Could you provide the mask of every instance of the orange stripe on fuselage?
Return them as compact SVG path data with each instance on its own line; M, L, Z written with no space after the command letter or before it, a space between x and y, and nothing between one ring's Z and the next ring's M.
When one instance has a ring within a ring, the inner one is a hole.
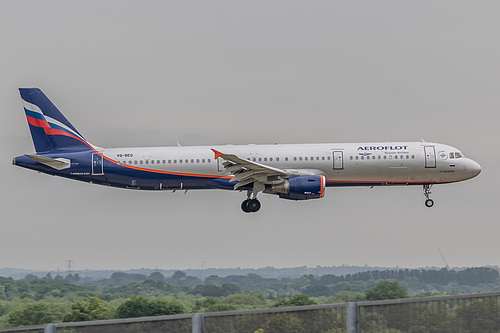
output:
M208 175L196 174L177 172L158 170L139 167L129 165L120 163L108 157L102 155L105 159L117 165L129 168L136 170L150 172L162 174L166 174L182 176L196 177L211 178L221 178L230 179L234 177L230 176L226 176Z
M330 183L340 184L344 183L353 184L357 183L364 184L406 184L410 185L415 184L439 184L450 183L459 182L457 181L432 181L424 182L426 181L410 182L406 182L400 181L402 182L384 181L383 180L377 181L336 181L328 180L325 182Z

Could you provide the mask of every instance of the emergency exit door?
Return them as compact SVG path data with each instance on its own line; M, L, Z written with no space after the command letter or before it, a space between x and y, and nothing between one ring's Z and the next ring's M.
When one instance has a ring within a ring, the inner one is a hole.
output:
M344 168L343 161L343 151L333 151L333 169L336 170L341 170Z

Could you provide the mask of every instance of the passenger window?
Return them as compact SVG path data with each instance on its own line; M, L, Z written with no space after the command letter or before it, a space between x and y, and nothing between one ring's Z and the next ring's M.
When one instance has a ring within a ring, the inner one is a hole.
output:
M408 155L406 155L406 159L409 159L410 156Z
M308 159L308 157L305 157L305 161L309 160Z
M200 160L198 159L197 158L196 163L200 163Z
M211 159L208 159L208 163L212 162L211 161Z
M353 156L350 156L350 160L353 160ZM323 158L324 160L324 157Z
M303 158L301 157L299 157L299 161L302 161Z
M359 156L356 156L355 159L358 160L359 158Z
M271 163L273 160L273 158L271 156L270 159Z
M135 164L137 165L137 160L135 160L134 163Z
M294 157L294 161L297 161L297 157Z
M171 164L172 161L170 160L168 160L168 164Z
M329 155L327 158L327 160L330 160L331 159Z
M393 157L396 159L398 159L398 156L396 155Z
M140 160L140 164L143 164L143 162L144 161Z
M267 162L267 158L263 158L265 159L263 160Z
M163 164L166 164L166 160L163 160Z
M153 161L152 159L151 164L154 164L154 160ZM147 160L146 163L147 165Z
M388 156L384 155L384 159L387 159L387 157Z
M205 163L205 159L202 159L202 163Z
M322 160L325 160L325 158L326 157L322 156ZM351 158L352 160L352 155Z
M262 158L259 157L258 160L260 163L262 160Z
M194 163L194 159L191 159L191 163Z
M288 161L288 157L285 157L285 161Z
M276 161L279 161L279 157L278 158L277 156Z
M181 160L180 158L179 163L183 163L182 158Z

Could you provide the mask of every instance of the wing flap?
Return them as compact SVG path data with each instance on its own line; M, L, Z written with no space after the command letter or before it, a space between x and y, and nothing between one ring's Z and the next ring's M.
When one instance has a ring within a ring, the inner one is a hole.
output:
M285 170L273 167L241 158L233 154L226 154L213 149L212 150L215 154L215 159L220 158L224 160L222 164L224 167L224 172L230 173L234 177L229 181L236 183L234 187L235 190L246 185L256 182L262 184L273 183L267 179L274 176L281 176L285 177L290 174Z

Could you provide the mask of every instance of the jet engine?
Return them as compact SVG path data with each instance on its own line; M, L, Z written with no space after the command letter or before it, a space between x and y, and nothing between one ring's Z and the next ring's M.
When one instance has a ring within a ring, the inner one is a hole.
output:
M325 192L326 178L322 175L309 175L307 176L298 176L289 178L278 184L271 185L264 191L265 193L276 194L282 199L297 200L305 200L322 198Z

